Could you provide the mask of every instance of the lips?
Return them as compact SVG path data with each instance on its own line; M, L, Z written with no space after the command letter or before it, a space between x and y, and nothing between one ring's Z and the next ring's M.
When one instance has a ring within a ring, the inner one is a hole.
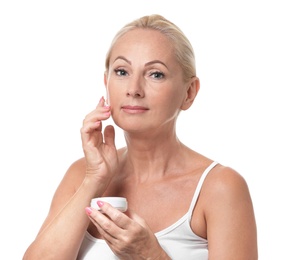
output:
M139 113L143 113L149 110L147 107L140 106L136 106L126 105L124 106L122 106L122 110L127 113L134 114Z

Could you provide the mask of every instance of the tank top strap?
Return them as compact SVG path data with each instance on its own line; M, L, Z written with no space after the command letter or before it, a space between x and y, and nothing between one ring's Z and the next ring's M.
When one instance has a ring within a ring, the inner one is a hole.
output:
M198 198L204 181L206 177L210 171L212 169L219 163L215 161L214 161L207 167L201 176L199 181L198 183L192 199L189 209L188 213L191 221L192 213L193 211Z

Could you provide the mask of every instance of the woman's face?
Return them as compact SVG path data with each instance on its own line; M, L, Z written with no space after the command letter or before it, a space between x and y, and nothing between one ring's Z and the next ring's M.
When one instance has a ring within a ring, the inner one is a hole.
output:
M169 126L174 127L176 119L186 95L187 84L184 83L182 70L175 57L173 47L168 39L158 31L152 30L134 29L119 38L112 49L109 69L105 78L105 84L107 89L108 101L111 106L112 116L115 122L118 126L126 131L150 131L154 129L169 129Z

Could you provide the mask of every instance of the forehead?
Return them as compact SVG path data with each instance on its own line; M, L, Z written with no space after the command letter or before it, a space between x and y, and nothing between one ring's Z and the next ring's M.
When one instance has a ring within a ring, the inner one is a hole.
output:
M174 49L171 41L165 35L158 31L150 29L142 29L138 28L130 31L121 36L115 43L112 49L111 56L113 60L113 56L124 55L132 58L140 55L143 57L147 57L147 59L170 59L168 60L174 59L175 61Z

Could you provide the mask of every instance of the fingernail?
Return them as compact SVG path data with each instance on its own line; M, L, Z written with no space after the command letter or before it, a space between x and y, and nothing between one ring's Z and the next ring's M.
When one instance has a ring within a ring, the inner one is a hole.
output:
M102 96L99 101L99 103L103 100L103 96Z
M104 204L102 201L97 201L97 205L101 208Z
M91 215L92 211L93 210L89 207L86 207L85 210L87 215Z

